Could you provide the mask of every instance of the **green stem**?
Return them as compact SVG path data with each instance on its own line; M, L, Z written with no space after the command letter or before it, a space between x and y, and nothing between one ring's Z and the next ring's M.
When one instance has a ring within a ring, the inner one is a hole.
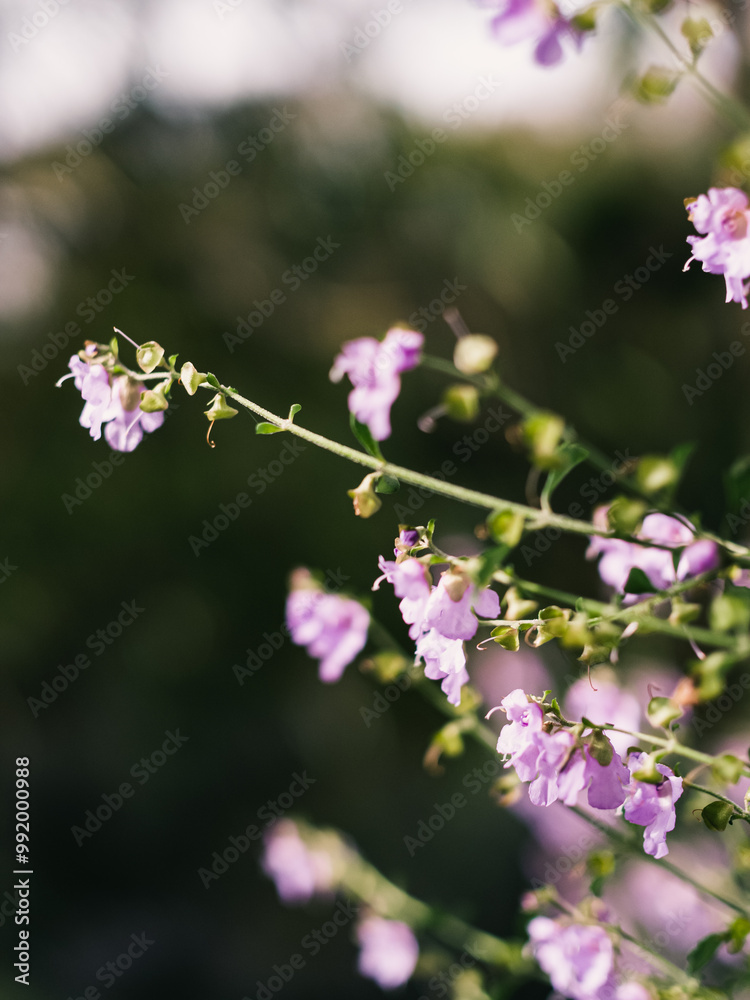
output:
M229 387L221 386L221 391L229 398L273 424L314 445L355 463L394 477L404 482L459 501L488 510L508 509L532 521L535 529L554 526L569 532L584 535L598 535L609 537L612 533L591 523L556 514L549 514L532 507L446 482L382 460L308 430L270 411L247 399Z
M692 781L684 778L683 785L705 794L732 806L734 810L734 816L750 822L750 813L738 806L733 800L722 794Z
M682 744L673 738L667 739L630 730L627 730L612 726L606 726L607 730L621 733L632 736L637 740L649 742L653 745L661 747L669 754L678 754L702 764L712 766L715 762L715 757L704 753ZM750 768L743 766L743 775L750 777Z
M720 91L703 76L694 61L688 61L681 53L663 29L654 15L648 12L634 9L630 4L621 3L620 7L635 23L650 30L658 36L675 58L679 67L689 74L691 78L714 108L721 113L736 127L743 130L750 128L750 114L740 103Z
M744 658L748 651L735 637L716 631L695 626L677 625L651 614L651 609L665 600L678 595L710 579L712 574L705 574L677 583L668 589L627 608L614 608L610 605L592 599L582 598L576 595L510 575L501 570L493 575L498 582L516 585L527 593L548 598L574 608L579 608L598 616L599 621L612 620L627 623L635 621L641 622L648 630L699 643L736 650L738 658Z

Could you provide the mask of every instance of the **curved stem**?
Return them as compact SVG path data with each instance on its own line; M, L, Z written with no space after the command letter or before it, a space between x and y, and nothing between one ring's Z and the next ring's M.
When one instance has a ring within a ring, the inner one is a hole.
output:
M733 800L722 794L685 778L683 778L683 785L691 788L730 805L734 808L734 816L750 822L750 813L738 806Z
M606 726L607 731L613 731L631 736L640 741L644 741L663 748L667 752L681 755L687 758L706 765L711 766L715 763L715 757L701 752L680 743L673 738L667 739L613 726ZM743 775L750 777L750 767L743 764ZM737 808L735 803L731 803Z

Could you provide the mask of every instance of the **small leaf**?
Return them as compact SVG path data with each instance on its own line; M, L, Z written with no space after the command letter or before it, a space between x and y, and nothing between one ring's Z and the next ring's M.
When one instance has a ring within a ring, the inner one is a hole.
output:
M722 801L715 800L703 808L701 812L701 816L706 826L711 830L722 832L726 829L728 823L734 812L734 806Z
M381 494L386 495L395 493L400 490L401 484L397 478L389 475L381 475L377 481L375 488L375 492Z
M209 372L205 376L205 380L213 387L217 389L221 389L221 386L216 376Z
M369 427L359 422L353 414L350 414L350 427L355 437L368 454L383 461L385 460L378 443L373 437Z
M746 939L750 931L750 921L746 918L740 916L734 919L727 932L729 936L728 950L730 954L735 954L742 950Z
M176 362L178 357L178 353L171 355L168 360L168 362L171 368L173 368L176 366Z
M288 416L288 420L293 423L295 415L302 409L301 404L296 403L291 405Z
M259 435L265 435L278 433L284 431L284 428L268 422L260 422L256 424L255 433Z
M689 975L694 975L712 960L718 949L727 939L727 934L726 933L714 933L709 935L700 941L697 945L687 956L687 967Z

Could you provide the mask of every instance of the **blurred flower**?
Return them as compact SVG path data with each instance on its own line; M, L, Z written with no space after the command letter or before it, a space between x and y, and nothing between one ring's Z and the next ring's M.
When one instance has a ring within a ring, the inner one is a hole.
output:
M583 37L567 19L562 16L556 6L546 0L485 0L485 6L491 6L500 9L491 22L491 29L498 40L503 44L510 45L530 39L535 42L534 57L539 65L550 66L559 62L563 57L562 39L569 36L579 48Z
M290 820L279 820L264 835L264 851L261 861L262 871L274 881L280 898L287 903L306 903L315 895L325 893L332 888L333 872L331 861L326 852L310 850L302 839L294 822Z
M719 564L718 546L710 540L695 541L692 527L677 519L661 513L653 513L646 516L636 537L656 542L663 547L655 548L615 538L592 537L586 555L588 559L602 555L598 568L602 581L623 594L630 573L633 568L641 569L655 590L665 590L675 582L716 568ZM672 548L685 547L675 570ZM593 522L601 523L606 514L606 508L598 508Z
M349 410L360 423L367 425L374 439L380 442L391 435L390 410L400 391L400 373L412 369L418 365L424 338L421 333L396 327L389 330L382 342L369 338L361 338L344 344L341 352L336 358L330 373L331 381L338 382L346 373L354 387L348 398Z
M455 706L461 705L461 687L469 681L469 676L465 666L466 661L462 639L447 639L435 629L430 629L419 636L416 643L416 661L422 660L425 665L425 677L434 680L442 680L441 688L446 695L448 702Z
M294 588L288 596L286 606L286 618L293 642L307 647L308 655L320 660L319 677L323 682L334 682L340 679L346 666L352 661L365 645L370 619L368 612L358 601L333 594L328 594L317 588L307 570L299 572L293 579Z
M533 919L528 926L531 948L536 960L545 973L549 975L553 987L566 997L576 1000L597 1000L601 996L611 995L613 987L613 968L614 956L612 942L604 929L598 926L559 923L547 917L541 916Z
M359 973L376 981L383 990L394 989L406 983L414 972L419 955L418 943L410 927L403 922L385 919L374 915L363 918L357 928L357 937L361 950L358 963Z
M750 234L747 229L750 218L747 195L735 187L722 188L710 188L707 195L702 194L687 205L688 216L701 236L688 236L687 241L691 244L692 254L682 270L687 270L693 260L701 260L703 270L710 273L724 275L726 286L726 302L733 301L741 303L743 309L747 308L748 287L743 281L750 277Z
M674 829L676 820L675 803L682 795L682 778L675 776L673 771L665 765L657 764L655 769L665 777L659 785L636 780L632 776L647 764L649 760L647 753L632 753L627 761L631 776L631 781L626 790L628 795L624 807L624 817L631 823L645 826L644 835L644 852L658 859L662 858L669 853L666 843L666 834Z
M572 684L565 695L563 706L567 717L579 719L585 716L600 724L609 723L621 728L633 731L639 731L642 719L642 712L637 698L630 692L617 685L613 671L606 669L598 669L592 673L591 678L581 677ZM607 736L615 749L622 757L634 739L626 733L619 733L608 731Z

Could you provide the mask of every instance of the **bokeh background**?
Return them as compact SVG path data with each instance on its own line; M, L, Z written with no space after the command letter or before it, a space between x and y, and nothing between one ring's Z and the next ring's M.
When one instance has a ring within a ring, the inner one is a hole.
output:
M485 757L471 749L436 778L422 767L423 753L442 719L412 691L367 726L378 686L354 665L335 686L320 685L314 663L280 634L287 576L298 564L314 567L351 593L366 596L397 531L396 494L371 521L355 520L346 494L361 478L345 462L307 447L278 475L283 436L256 438L248 414L214 428L215 450L206 447L202 400L176 392L174 414L86 496L80 486L110 454L77 425L82 403L71 382L54 387L85 338L107 342L115 325L139 342L152 339L278 413L300 402L299 423L347 442L346 390L326 377L342 341L382 333L397 320L423 323L428 353L450 357L455 337L438 315L440 294L458 282L456 304L470 328L498 338L503 376L538 403L562 413L609 455L666 452L685 440L697 445L681 500L721 530L723 472L748 446L747 351L709 389L688 401L684 389L733 341L748 345L740 306L724 306L722 279L682 271L689 233L682 202L722 177L716 150L735 137L683 83L668 106L639 106L621 84L629 68L648 65L654 54L617 15L605 16L597 36L551 71L534 66L528 48L502 49L488 33L489 11L464 0L403 0L374 31L383 4L350 0L173 0L4 2L0 11L0 321L2 325L2 622L2 892L12 892L12 771L17 755L32 759L32 998L80 998L88 986L123 997L254 998L261 983L331 916L330 904L286 910L259 869L257 842L207 889L198 874L304 771L315 781L291 811L348 832L368 858L412 893L501 935L521 932L515 912L546 834L482 794L413 858L403 842ZM477 428L441 418L432 434L420 432L416 420L440 402L447 378L420 369L405 376L387 456L429 473L453 455L465 484L522 500L528 466L502 429L463 461L460 441ZM378 997L379 987L358 977L351 928L345 928L283 989L286 997ZM531 679L570 683L581 666L549 645L539 654L475 653L471 663L490 704ZM531 577L594 595L600 590L582 540L561 539L527 569ZM434 498L414 512L415 524L435 516L444 547L470 552L480 513ZM721 86L743 86L737 44L726 31L708 53L708 72ZM127 780L136 793L80 847L70 831ZM143 931L155 943L108 989L95 976ZM618 310L564 362L557 347L609 298ZM198 554L189 542L244 491L253 503ZM178 729L188 741L140 786L129 773ZM83 652L92 664L43 710L29 702ZM674 665L675 648L664 642L645 663L634 644L624 663L648 680ZM98 656L86 640L117 618L125 601L143 610ZM235 342L238 323L279 288L285 297L242 342ZM392 175L437 127L447 136L412 173L395 182ZM11 918L0 924L3 995L14 996ZM337 245L297 289L283 276L328 241ZM388 587L372 597L374 612L396 635L406 638ZM656 249L665 262L626 297L622 289ZM593 472L580 467L560 494L561 509L577 499ZM216 197L198 198L214 172L227 181ZM121 292L107 292L114 272L128 277ZM239 680L251 653L263 666ZM564 170L574 179L552 198L556 183ZM403 996L437 995L416 983ZM545 995L545 988L526 985L518 996Z

